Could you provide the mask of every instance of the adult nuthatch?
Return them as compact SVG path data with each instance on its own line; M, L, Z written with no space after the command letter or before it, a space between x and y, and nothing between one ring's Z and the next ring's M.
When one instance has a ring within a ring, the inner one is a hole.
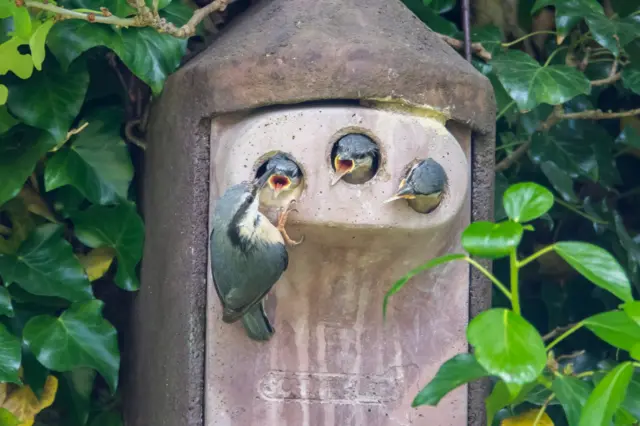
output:
M300 197L303 187L301 184L303 179L302 171L295 161L288 155L282 152L278 152L267 160L258 170L260 177L266 179L267 185L260 189L259 194L260 204L267 207L277 207L280 211L278 217L278 228L281 232L286 243L293 246L300 244L304 240L295 241L290 238L284 228L288 213L288 208L296 199Z
M268 340L274 331L264 312L263 299L288 267L288 255L282 234L258 209L259 205L258 192L266 182L268 175L264 175L252 183L242 183L230 187L216 203L210 240L210 253L214 286L223 306L223 315L222 320L226 323L232 323L241 318L249 337L256 340Z
M447 176L443 168L439 163L429 157L428 159L421 160L414 165L400 183L399 188L395 195L384 202L387 203L395 200L404 199L408 200L409 205L417 212L422 213L428 213L435 209L440 203L442 199L442 195L447 184Z
M332 160L336 175L330 185L334 185L341 179L349 183L358 184L363 183L372 178L376 171L378 166L379 156L379 148L371 139L364 135L360 134L348 134L337 141L333 149L332 156Z

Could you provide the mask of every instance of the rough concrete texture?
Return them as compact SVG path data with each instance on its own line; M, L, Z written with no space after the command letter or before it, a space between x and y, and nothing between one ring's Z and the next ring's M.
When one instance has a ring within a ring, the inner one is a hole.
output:
M218 298L208 298L205 413L207 426L312 426L359 425L382 426L421 424L433 426L467 426L467 390L463 386L443 400L438 407L410 408L416 392L434 376L440 365L455 354L466 351L465 329L468 319L468 264L458 261L417 277L404 290L391 298L386 324L382 321L382 301L387 290L409 270L436 256L460 251L460 234L469 221L469 167L464 150L443 125L433 119L362 107L315 105L273 108L242 117L222 117L213 119L211 139L211 213L225 188L253 177L262 154L276 150L289 153L304 170L305 188L286 226L292 237L306 236L302 245L289 249L290 266L268 297L266 307L277 334L266 344L249 341L240 322L231 326L222 322ZM380 145L382 161L375 177L358 186L342 182L332 187L331 146L346 131L367 133ZM439 208L426 215L414 212L405 201L383 204L396 190L407 168L417 159L428 157L440 162L450 182ZM209 274L209 294L216 293Z
M146 226L146 243L141 275L142 286L136 300L126 367L130 374L127 379L126 418L128 426L203 426L204 364L208 205L209 201L208 119L216 114L244 110L264 105L293 103L310 100L340 99L395 98L448 111L453 121L464 124L473 131L472 171L472 220L491 218L493 209L493 162L495 104L491 84L425 26L397 0L368 0L365 8L358 0L264 0L234 22L212 46L169 78L163 94L152 110L149 126L144 179L144 211ZM473 316L491 303L488 283L478 274L472 274L470 312ZM484 389L470 393L470 425L481 425L483 416L481 405Z

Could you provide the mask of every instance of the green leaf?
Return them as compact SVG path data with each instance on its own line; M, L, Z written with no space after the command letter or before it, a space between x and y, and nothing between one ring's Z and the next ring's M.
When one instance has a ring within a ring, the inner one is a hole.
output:
M88 9L99 11L101 7L105 7L114 15L121 17L126 17L135 13L135 9L128 4L126 0L71 0L71 5L73 8Z
M91 406L91 397L94 385L96 375L95 371L90 368L78 368L71 371L64 373L60 376L60 388L57 397L62 406L68 407L68 412L67 416L70 424L64 426L82 426L86 425L89 417Z
M526 182L513 185L508 188L504 195L503 201L506 213L514 222L529 222L543 215L550 210L554 202L554 196L549 190L540 185L530 182Z
M425 6L421 0L403 0L403 4L408 8L424 23L432 30L438 33L450 36L455 37L459 31L455 24L441 17L429 6Z
M19 120L15 119L8 111L9 110L3 104L0 108L0 135L6 132L19 123ZM0 86L5 87L5 86L0 85ZM0 91L2 90L0 87Z
M8 98L8 88L4 85L0 84L0 105L4 105L6 102Z
M116 35L110 26L104 25L96 25L87 21L79 20L65 20L55 24L49 34L47 41L48 46L65 71L81 54L90 49L99 46L109 46L116 43Z
M72 301L85 300L93 297L91 285L87 278L81 265L73 253L71 245L62 238L63 226L54 224L45 224L36 228L19 248L16 254L0 254L0 273L6 285L16 283L21 287L33 294L43 296L56 296Z
M471 321L467 329L467 337L469 342L475 349L475 356L478 362L488 373L499 377L507 383L524 384L534 381L542 372L546 364L546 356L544 344L541 337L535 328L521 316L510 310L499 308L494 308L480 314Z
M21 343L19 339L7 330L4 324L0 323L0 382L4 382L20 384L22 383L19 377L19 370L21 362Z
M635 372L631 381L627 388L627 391L625 399L622 404L622 407L629 412L636 418L640 418L640 375Z
M71 185L78 189L91 202L99 204L111 204L127 198L129 186L133 177L133 168L128 149L120 134L122 111L113 108L102 110L94 114L84 117L82 122L89 122L88 126L73 139L71 143L58 151L48 160L45 172L45 186L48 191L67 185Z
M608 373L605 377L595 388L588 399L581 414L579 426L607 425L612 419L614 414L620 406L625 398L626 390L631 380L633 373L633 366L631 362L626 362L619 365Z
M405 275L397 281L394 284L387 292L384 297L383 304L383 318L385 318L389 297L396 293L403 288L406 283L415 276L427 270L448 262L455 260L463 259L467 256L463 254L457 254L453 253L432 259L421 265L411 270Z
M34 65L30 54L21 54L18 49L23 43L18 37L14 37L5 43L0 43L0 58L3 58L0 62L0 75L3 75L10 71L11 71L18 77L22 79L27 79L31 77L33 71Z
M412 402L412 407L417 407L423 405L427 405L436 406L443 397L453 390L464 384L468 383L489 375L476 360L472 354L464 353L453 357L441 365L435 376L426 387L421 390Z
M95 417L90 424L90 426L123 426L123 423L121 415L118 412L112 411L110 412L104 412Z
M30 15L27 7L22 6L20 7L16 7L12 9L13 20L14 30L17 36L24 40L29 40L32 32L32 24Z
M45 388L46 381L51 372L40 364L33 353L24 345L22 348L22 362L24 383L29 386L35 395L40 399Z
M0 183L0 205L15 197L19 192L27 178L33 173L35 166L39 159L51 148L55 146L55 142L48 133L23 125L19 125L11 128L8 132L0 135Z
M0 314L9 317L14 317L14 312L11 297L8 291L5 287L0 287Z
M485 401L487 416L487 425L491 425L494 423L494 419L497 413L501 410L514 402L518 396L519 392L522 387L519 385L508 384L501 380L495 384L495 385L490 395Z
M633 320L637 324L640 326L640 301L632 301L626 303L622 305L623 310L627 316Z
M64 141L68 131L79 112L84 100L89 81L89 76L84 62L75 62L66 74L57 64L51 62L27 81L11 86L8 105L13 114L29 125L48 131L54 138L56 142Z
M42 68L42 64L44 61L46 52L45 51L45 42L48 34L51 28L55 22L53 17L38 27L29 40L29 44L33 61L35 67L39 72Z
M622 78L623 86L627 89L632 91L637 94L640 94L640 66L626 66L622 72Z
M21 420L14 416L11 412L4 408L0 407L0 425L5 426L20 426L21 422Z
M102 317L103 302L96 300L75 303L58 318L47 315L42 315L32 318L26 325L23 332L24 341L44 366L52 370L62 372L70 371L79 367L89 367L95 369L104 377L112 392L117 389L120 358L116 330L109 322Z
M166 19L170 22L177 26L185 25L192 16L194 12L194 8L182 1L160 0L161 9L159 13L161 17ZM196 34L202 34L202 23L196 27ZM163 9L162 3L168 3ZM150 2L153 0L148 0L146 1Z
M497 259L506 256L517 247L521 240L523 231L522 225L511 221L507 221L495 224L491 222L481 221L477 221L469 225L464 231L461 238L463 247L470 253L477 256L493 259Z
M582 410L593 388L586 382L574 377L557 375L553 381L551 388L560 402L562 406L569 425L570 426L578 426Z
M580 201L575 192L573 187L574 181L566 172L551 161L543 161L540 166L542 171L554 188L562 197L566 201L572 203L577 203Z
M589 80L579 71L574 68L563 65L557 65L542 67L532 58L524 52L517 50L510 50L499 55L495 56L491 63L501 83L522 111L530 110L542 103L553 105L561 104L580 94L589 94L591 88Z
M187 40L177 38L167 34L161 34L151 28L121 29L121 46L111 46L126 66L139 78L150 86L154 95L158 95L161 91L165 81L169 74L175 71L179 65L181 59L186 52Z
M623 269L614 257L604 249L589 243L579 242L567 242L556 243L553 248L562 258L592 283L610 292L620 299L626 302L633 300L630 283Z
M77 238L84 244L92 248L105 247L111 247L116 251L117 269L115 280L117 285L124 290L133 291L139 289L139 283L136 272L136 267L141 258L144 240L144 225L133 204L128 202L112 207L98 206L94 205L82 212L78 212L72 216Z
M630 352L635 343L640 341L640 326L633 321L628 315L621 311L610 311L598 314L588 318L584 322L585 326L597 336L604 341L613 346Z

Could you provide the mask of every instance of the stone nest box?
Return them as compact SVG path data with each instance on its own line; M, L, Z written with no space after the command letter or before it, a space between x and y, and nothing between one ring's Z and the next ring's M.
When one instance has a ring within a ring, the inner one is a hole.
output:
M490 285L464 263L449 263L419 276L390 299L386 322L382 317L382 301L387 290L408 270L434 257L460 250L460 234L470 221L491 219L493 202L495 103L490 82L425 26L398 0L264 0L236 18L211 46L172 75L152 109L145 162L143 201L146 235L141 288L135 300L126 369L128 426L380 426L403 425L446 426L483 425L483 384L459 388L434 407L411 408L411 401L447 358L468 350L464 332L470 318L490 306ZM217 200L229 186L254 177L264 156L277 151L289 153L303 170L304 182L295 212L290 215L288 230L294 239L304 234L304 243L289 249L289 267L268 296L265 309L277 332L267 343L249 340L240 324L223 324L209 265L210 219ZM415 160L429 157L439 161L449 178L441 204L429 214L415 212L405 200L385 204ZM330 184L335 174L332 159L333 144L344 134L364 134L380 147L374 176L365 182Z

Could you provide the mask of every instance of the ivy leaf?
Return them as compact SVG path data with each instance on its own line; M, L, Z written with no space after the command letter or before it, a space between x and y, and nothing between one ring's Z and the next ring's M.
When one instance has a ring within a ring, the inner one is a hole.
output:
M15 119L8 111L9 110L3 104L0 108L0 135L1 135L19 123L19 120ZM6 88L6 86L0 85L1 86ZM2 90L0 87L0 91Z
M21 351L21 343L19 339L7 330L4 324L0 323L0 382L22 384L22 383L19 377L19 370L21 363L22 352Z
M427 405L436 406L443 397L453 390L464 384L468 383L489 375L476 360L472 354L464 353L453 357L441 365L435 376L426 387L422 389L414 399L412 403L413 408L423 405Z
M165 81L169 74L175 71L179 65L181 59L186 52L187 40L179 39L167 34L161 34L151 28L121 29L121 44L114 46L109 46L115 51L126 66L139 78L150 86L154 95L158 95L162 90Z
M71 19L62 21L55 24L51 30L47 39L47 44L50 49L60 64L63 70L67 70L69 67L81 54L90 49L99 46L109 46L115 42L116 35L110 26L104 25L96 25L84 20L75 20Z
M24 289L33 294L41 296L56 296L72 301L85 300L93 297L91 286L78 260L73 254L71 245L62 238L63 226L54 224L47 224L38 226L20 246L16 254L0 254L0 273L6 285L16 283Z
M508 384L501 380L495 384L495 385L491 393L485 401L487 416L487 420L486 424L490 425L494 424L494 418L499 411L511 404L517 399L519 391L522 387L519 385Z
M29 79L31 76L33 71L34 65L30 54L21 54L18 49L23 43L18 37L14 37L4 43L0 43L0 56L2 60L0 63L0 75L3 75L11 71L18 77L22 79Z
M467 329L467 336L469 343L475 348L475 356L479 364L491 375L498 376L507 383L524 384L534 381L542 372L546 364L546 354L544 344L541 337L535 328L521 316L510 310L499 308L494 308L480 314L471 321Z
M448 20L441 17L429 6L425 6L422 0L403 0L403 4L408 8L424 23L432 30L438 33L450 36L455 37L459 31L455 24Z
M90 426L123 426L123 423L121 415L118 412L112 411L108 412L104 412L95 417L90 424Z
M626 66L623 70L621 75L623 84L625 88L637 94L640 94L640 68L632 66Z
M556 243L553 248L562 258L587 279L596 285L610 292L620 299L626 302L633 300L630 283L623 269L614 257L604 249L589 243L579 242L567 242Z
M43 70L37 73L28 80L12 86L10 92L8 106L12 113L24 122L32 126L48 131L54 138L56 142L64 141L68 131L79 112L84 100L89 81L89 75L84 62L77 62L65 73L55 62L47 63Z
M550 210L554 202L554 196L549 190L540 185L530 182L525 182L510 186L504 193L503 201L505 210L510 219L516 222L529 222L543 215Z
M0 425L5 426L18 426L22 423L20 419L19 419L11 413L11 412L4 408L0 407Z
M50 19L41 24L32 35L29 41L30 49L34 66L39 72L42 68L42 64L45 58L45 42L48 34L54 23L55 23L54 18L50 18Z
M553 381L551 388L560 402L562 406L568 422L570 426L578 426L582 410L593 388L584 381L574 377L557 375Z
M482 221L478 221L470 224L464 231L461 238L463 247L470 253L477 256L493 259L501 258L509 255L509 253L517 247L521 240L523 232L522 224L510 221L501 222L496 224L491 222Z
M48 133L23 125L19 125L11 128L8 132L0 135L0 183L0 205L1 205L18 195L26 180L33 172L36 164L41 157L50 149L55 146L55 142Z
M8 98L8 88L4 85L0 84L0 105L4 105L6 102Z
M94 370L90 368L78 368L60 375L60 390L58 398L62 406L68 407L68 416L70 424L65 426L82 426L86 425L88 420L91 406L91 395L93 390L96 374Z
M14 317L14 311L12 303L11 297L8 291L5 287L0 287L0 314L9 317Z
M511 50L494 57L491 63L501 83L522 111L530 110L542 103L553 105L561 104L580 94L589 94L591 87L589 80L579 71L574 68L563 65L557 65L542 67L532 58L524 52L517 50Z
M85 270L90 281L94 281L104 276L112 263L115 256L115 251L110 247L99 247L101 248L94 249L85 255L78 255L79 260Z
M74 8L95 10L99 11L101 7L105 7L114 15L121 17L126 17L135 14L135 9L128 4L125 0L71 0L71 6Z
M114 203L127 198L129 186L133 177L133 168L128 149L120 134L121 117L122 111L113 108L103 110L88 116L82 120L89 123L87 127L75 137L70 145L65 146L50 158L45 169L45 186L48 191L67 185L73 185L88 199L93 203L104 204Z
M50 371L40 364L33 353L24 345L22 348L22 363L24 383L29 386L37 398L41 399L46 386L47 380L50 375ZM17 335L18 333L14 330Z
M109 247L115 250L117 262L117 270L115 278L116 284L121 288L128 291L133 291L139 289L139 283L136 272L136 267L141 259L144 239L144 225L133 204L129 203L125 203L112 207L98 206L94 205L83 211L72 216L77 238L84 244L92 248Z
M442 14L446 13L450 11L454 8L456 4L456 0L432 0L429 5L431 9L433 9L437 14Z
M631 362L626 362L619 365L608 373L596 387L589 397L585 405L581 415L579 426L591 426L595 424L601 425L608 424L612 419L613 415L617 410L624 400L627 388L631 380L633 373L633 366Z
M79 367L90 367L98 371L105 379L112 392L117 389L120 358L117 339L117 333L114 327L102 317L103 302L96 300L75 303L58 318L47 315L42 315L32 318L26 325L23 332L24 341L44 366L52 370L62 372L70 371Z
M27 7L16 7L12 9L13 23L15 34L20 38L24 40L29 40L32 32L32 24L30 15Z
M185 25L192 16L194 12L194 8L182 1L160 0L159 11L160 16L177 26ZM196 34L202 34L202 22L196 28ZM168 3L163 8L162 3ZM147 0L149 3L153 0Z
M578 203L579 199L575 193L573 186L574 183L572 178L552 161L543 161L540 166L542 171L554 188L562 197L566 201L572 203Z
M630 352L636 342L640 341L640 326L637 324L623 312L619 311L610 311L591 316L584 321L585 326L597 336L604 341L613 346Z

